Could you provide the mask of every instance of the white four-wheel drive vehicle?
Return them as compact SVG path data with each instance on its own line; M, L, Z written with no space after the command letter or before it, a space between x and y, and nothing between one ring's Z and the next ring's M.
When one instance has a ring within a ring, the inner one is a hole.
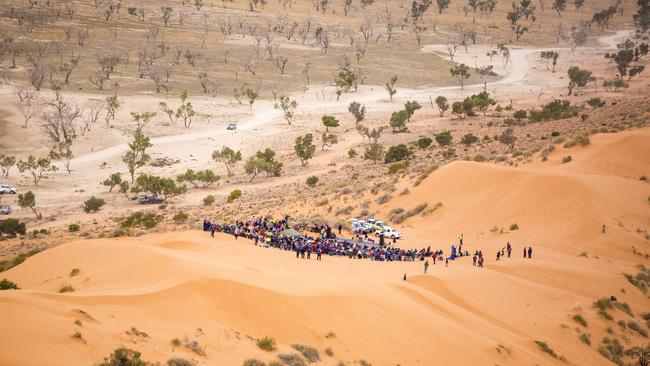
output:
M382 235L386 238L394 239L401 239L403 234L391 228L387 227L385 227L385 228L374 233L378 237Z
M16 188L10 186L5 184L0 184L0 194L16 194L17 192Z

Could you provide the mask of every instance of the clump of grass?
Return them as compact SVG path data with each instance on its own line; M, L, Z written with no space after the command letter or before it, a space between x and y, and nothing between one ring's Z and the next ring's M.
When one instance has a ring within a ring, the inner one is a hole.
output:
M291 347L300 352L307 360L311 362L315 362L320 361L320 356L318 350L312 347L306 345L298 344L292 344Z
M73 268L70 273L69 276L71 277L78 276L76 275L80 274L81 270L78 268Z
M194 340L189 340L188 338L184 338L184 343L185 347L189 349L198 355L202 356L206 356L205 347L202 347L198 341Z
M296 354L280 354L279 356L278 354L278 358L284 365L291 366L306 366L306 362L304 360L300 355Z
M171 341L171 344L175 347L180 347L181 345L181 340L177 338L173 338Z
M608 298L602 298L597 300L591 305L595 308L599 310L598 311L597 314L602 318L606 320L613 320L613 318L607 311L608 309L612 309L613 307L611 300Z
M496 348L497 351L500 355L503 351L503 353L510 355L512 351L510 348L505 346L501 344L499 344Z
M0 279L0 290L15 290L19 289L18 285L15 283L11 281L6 279L2 279L1 281Z
M579 324L583 326L583 327L587 327L587 322L582 315L578 314L576 314L571 318Z
M388 194L385 194L381 196L375 201L379 204L383 204L389 202L392 197L392 196Z
M422 213L428 206L427 202L419 205L412 209L405 212L403 209L399 208L393 209L389 215L389 219L391 222L399 224L411 217Z
M625 330L627 328L626 324L624 320L619 320L617 323L621 329Z
M82 324L81 320L78 319L74 321L74 324L80 327L82 326Z
M126 331L126 334L137 337L145 338L149 338L149 335L145 332L139 330L135 327L132 326L129 330Z
M180 358L172 358L167 360L166 365L169 366L194 366L197 364L192 361L186 359Z
M565 155L562 159L562 162L563 164L568 163L572 161L572 156L570 155L566 156Z
M256 343L259 348L266 351L272 351L276 349L276 341L272 338L268 337L264 337L262 338L257 340Z
M623 351L623 347L617 338L604 337L598 349L599 353L604 357L613 362L619 365L623 364L622 363Z
M78 340L84 343L85 345L86 341L83 337L82 333L78 331L75 331L71 336L72 339Z
M644 265L639 266L639 271L635 276L627 274L625 276L629 282L640 290L647 295L648 293L648 289L650 286L650 268L646 268ZM649 199L650 202L650 196Z
M328 332L325 336L325 338L329 339L333 339L336 338L336 334L332 332ZM647 314L650 316L650 313Z
M585 344L590 346L591 345L591 341L590 334L586 333L581 333L579 336L580 341Z
M0 272L6 271L22 263L28 258L41 252L44 249L35 248L25 253L22 253L17 255L11 259L0 261ZM41 231L47 232L47 230L43 229Z
M560 358L559 357L557 353L545 342L541 341L535 341L535 342L540 350L545 353L549 354L552 357L556 359Z
M58 291L60 293L74 292L75 291L74 287L68 284L65 284L61 286Z
M579 257L588 257L588 253L587 252L583 252L579 254Z
M326 355L330 356L328 357L332 357L334 356L334 352L331 347L326 347L324 351Z
M640 326L639 324L634 321L631 320L627 322L627 327L632 330L636 332L640 335L646 338L648 337L647 331Z
M518 224L514 223L515 224L511 224L510 227L510 231L514 231L519 229Z
M152 364L141 359L141 353L137 351L131 349L123 348L119 348L114 351L109 357L104 358L103 362L98 365L101 366L129 365L145 366L151 365Z
M358 360L359 365L364 366L371 366L373 365L369 362L363 359L359 359L361 360Z
M622 302L617 302L613 305L618 309L633 317L634 316L632 312L631 308L628 303Z
M438 209L444 205L440 202L437 202L436 204L427 208L422 212L422 216L426 216L429 215L434 212Z
M244 361L243 366L265 366L267 365L263 362L257 359L248 359Z

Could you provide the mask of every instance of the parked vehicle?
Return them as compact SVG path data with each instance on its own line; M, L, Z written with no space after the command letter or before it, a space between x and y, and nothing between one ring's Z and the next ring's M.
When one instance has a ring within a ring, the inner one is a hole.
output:
M237 128L237 123L235 122L229 122L227 126L227 130L236 130Z
M157 204L162 202L163 200L160 198L152 195L148 195L142 194L137 197L137 201L141 204Z
M0 194L15 194L17 193L17 189L8 185L4 184L0 184Z
M8 215L12 213L12 211L11 206L7 205L0 205L0 215Z
M394 229L387 227L385 227L385 228L374 233L378 237L383 235L385 237L383 238L397 239L401 239L403 234L399 232Z

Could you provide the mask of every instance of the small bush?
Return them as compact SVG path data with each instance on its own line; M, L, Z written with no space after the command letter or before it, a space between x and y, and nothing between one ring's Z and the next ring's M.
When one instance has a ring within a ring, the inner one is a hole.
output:
M568 163L572 161L572 156L568 155L570 156L566 156L562 158L562 162L563 164Z
M105 200L103 199L92 196L88 200L84 201L84 206L83 208L84 212L89 213L94 213L98 212L101 208L101 207L105 205Z
M280 354L279 356L278 354L278 359L284 364L288 366L306 366L306 362L297 354Z
M78 224L70 224L68 227L68 231L71 232L78 232L80 229L80 225Z
M522 110L518 110L513 113L513 117L518 120L520 120L526 118L527 114L527 111L524 109L520 109Z
M541 110L531 109L529 119L534 122L538 122L552 120L564 119L573 117L577 116L579 112L579 108L571 105L569 101L557 99L543 106Z
M60 287L58 291L60 293L64 293L73 292L75 291L74 287L68 284L65 284Z
M551 134L552 137L557 137L561 135L562 134L558 131L553 131Z
M381 196L375 201L379 204L384 204L388 202L392 197L392 196L388 194L385 194Z
M166 365L169 366L194 366L197 364L192 361L181 358L172 358L167 360Z
M181 345L181 340L177 338L173 338L175 339L172 339L171 344L175 347L180 347Z
M548 354L557 360L558 356L554 350L546 343L542 341L535 341L535 342L540 350Z
M178 224L180 224L184 222L188 219L188 214L185 213L181 211L178 211L173 217L174 222Z
M1 281L0 279L0 290L15 290L20 289L17 284L11 281L6 279L2 279Z
M511 224L510 227L510 231L514 231L519 229L518 225L515 223L513 224Z
M12 259L0 261L0 272L8 270L22 263L27 259L32 256L41 252L42 250L39 248L35 248L27 252L19 254Z
M291 347L300 352L307 360L311 362L315 362L320 361L320 356L318 350L312 347L300 344L292 344Z
M357 156L358 155L357 151L353 148L350 148L348 151L348 156L349 158L353 158Z
M646 182L650 179L647 176L643 175L641 176L640 176L639 180L642 181L646 181Z
M330 356L328 357L333 357L334 355L334 351L331 349L333 348L327 347L324 351L326 355Z
M416 146L420 149L425 149L429 147L432 143L434 141L430 138L426 137L421 137L423 138L419 138L415 143Z
M79 275L81 271L79 268L73 268L70 273L69 276L72 277Z
M576 314L571 318L579 324L584 327L587 327L587 322L580 314Z
M599 353L611 361L617 364L622 365L623 347L620 343L617 338L610 339L609 337L604 337L598 349Z
M470 145L478 141L479 139L478 137L472 134L467 134L463 136L461 140L461 143L466 145Z
M613 304L616 308L626 313L627 314L632 317L634 316L631 308L628 303L622 302L617 302Z
M266 351L272 351L276 349L276 343L274 339L269 337L263 337L265 338L258 339L256 343L259 348Z
M590 334L585 333L581 333L579 336L580 341L585 344L590 345L591 345L591 343Z
M637 323L634 321L631 320L627 322L627 327L632 330L636 332L640 335L647 338L649 336L648 335L645 329L641 328L641 326Z
M248 359L244 361L243 366L265 366L267 365L263 362L257 359Z
M104 358L103 362L98 365L100 366L151 366L152 364L141 359L141 353L137 351L125 348L119 348L114 351L109 357Z
M205 349L205 347L202 347L198 341L194 340L190 340L186 338L184 342L185 347L189 349L195 353L200 356L206 356Z
M310 176L306 179L306 183L309 187L313 187L318 183L319 179L317 176Z
M234 189L236 190L231 191L227 199L227 202L230 203L238 199L242 196L242 191L238 189Z
M606 102L599 97L595 97L590 99L587 101L587 104L594 108L599 108L605 106Z
M203 198L203 205L205 206L209 206L213 204L216 200L215 196L213 195L207 195L207 196Z
M163 220L163 216L152 213L135 212L124 218L120 223L121 228L144 227L150 229L154 227Z
M11 218L6 219L0 222L0 239L4 234L10 238L14 238L18 235L25 235L26 231L26 227L25 223L21 222L17 219Z
M395 174L401 171L403 171L407 169L409 164L408 165L408 161L400 161L402 162L397 162L390 165L388 170L388 174Z

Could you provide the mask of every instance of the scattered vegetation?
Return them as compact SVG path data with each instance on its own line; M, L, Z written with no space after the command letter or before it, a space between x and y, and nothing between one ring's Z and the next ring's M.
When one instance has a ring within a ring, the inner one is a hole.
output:
M257 340L256 343L259 348L266 351L272 351L276 349L276 341L272 338L268 337L264 337L262 338Z
M105 200L103 199L92 196L87 200L84 201L84 206L83 208L84 212L89 213L95 213L99 211L105 204Z
M75 233L73 232L78 232L80 229L80 225L78 224L70 224L68 227L68 232Z
M178 211L173 217L174 222L178 224L180 224L186 222L188 218L188 214L184 213L186 212Z
M99 366L153 366L153 364L145 361L141 359L141 353L137 351L131 349L123 348L119 348L114 351L109 357L104 358L104 361L99 364Z
M238 189L234 189L236 190L231 191L227 199L227 202L230 203L238 199L242 196L242 191Z
M20 289L17 284L11 281L6 279L2 279L1 281L0 279L0 290L15 290Z
M58 291L60 293L64 293L73 292L75 291L74 287L68 284L65 284L61 286Z
M588 326L587 322L582 315L578 314L576 314L571 318L579 324L584 327L586 327Z
M320 361L320 356L318 350L312 347L306 345L298 344L292 344L291 347L298 351L310 362L315 362Z
M69 275L70 277L74 277L80 274L81 272L82 271L78 268L73 268L70 273Z
M129 215L120 222L120 226L123 228L143 227L149 229L153 228L157 225L163 220L163 216L152 213L146 213L139 211Z

